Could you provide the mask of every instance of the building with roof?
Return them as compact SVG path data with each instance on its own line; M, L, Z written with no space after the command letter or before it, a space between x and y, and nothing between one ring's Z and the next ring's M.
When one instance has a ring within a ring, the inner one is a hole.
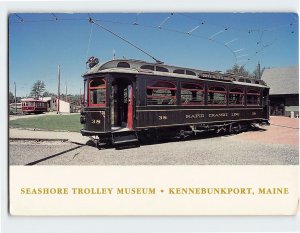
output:
M293 66L291 67L285 67L266 69L263 73L261 79L266 82L266 83L270 88L270 115L282 115L292 117L299 117L299 66Z
M65 101L61 99L57 99L56 97L52 98L51 102L51 111L59 111L59 113L70 113L74 112L75 105L72 103ZM59 108L58 106L59 104Z

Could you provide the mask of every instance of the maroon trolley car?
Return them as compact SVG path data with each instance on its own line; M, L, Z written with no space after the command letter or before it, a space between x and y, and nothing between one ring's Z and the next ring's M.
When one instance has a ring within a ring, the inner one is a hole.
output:
M28 99L23 99L25 100L21 100L22 106L22 112L25 113L33 113L35 114L40 113L47 112L48 108L47 107L47 102L42 100Z
M151 139L168 135L182 138L205 131L236 133L249 128L253 123L268 124L269 116L269 87L261 80L226 73L212 72L205 71L134 60L113 60L101 65L97 63L83 75L85 101L81 119L83 126L81 133L85 136L94 136L97 144L101 141L109 142L115 145L126 143L136 142L141 138L145 137Z

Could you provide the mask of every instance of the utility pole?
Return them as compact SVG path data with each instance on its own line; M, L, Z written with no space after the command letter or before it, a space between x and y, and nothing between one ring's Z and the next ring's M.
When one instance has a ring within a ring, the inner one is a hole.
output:
M258 79L261 79L261 73L260 62L258 60Z
M80 107L82 104L81 91L81 87L80 90Z
M16 89L16 82L14 82L14 87L15 101L15 111L17 115L17 102Z
M57 104L57 114L59 114L60 110L60 65L58 65L58 89Z
M113 60L115 60L115 50L113 50Z
M68 102L67 91L67 81L66 84L66 99L65 97L66 102Z

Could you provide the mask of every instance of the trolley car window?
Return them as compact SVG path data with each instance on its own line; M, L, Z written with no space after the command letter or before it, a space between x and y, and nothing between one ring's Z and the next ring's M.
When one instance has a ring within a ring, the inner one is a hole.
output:
M166 68L160 66L156 66L156 71L164 72L168 72L170 71Z
M161 81L149 81L147 87L147 105L175 105L176 103L176 86L175 84L171 82Z
M189 75L197 76L196 75L196 73L192 71L188 70L186 70L186 74Z
M84 83L84 90L83 105L86 106L87 106L88 100L88 87L87 80L85 80Z
M184 105L200 105L204 104L204 90L203 85L199 84L189 83L182 83L181 88L181 104Z
M130 64L126 62L119 62L117 65L117 67L130 68Z
M181 69L177 69L173 71L173 73L182 74L186 73L185 72L185 70Z
M37 107L45 107L45 103L43 102L37 102Z
M208 105L226 105L226 90L224 86L209 86L208 89Z
M154 71L154 66L148 65L144 65L139 68L143 69L152 70Z
M94 79L89 81L89 106L105 106L106 92L106 83L104 79Z
M247 91L247 105L260 105L260 92L257 90L255 90L251 89Z
M228 103L230 105L244 105L244 91L242 89L238 88L232 88L229 90L229 94L228 98L229 96Z

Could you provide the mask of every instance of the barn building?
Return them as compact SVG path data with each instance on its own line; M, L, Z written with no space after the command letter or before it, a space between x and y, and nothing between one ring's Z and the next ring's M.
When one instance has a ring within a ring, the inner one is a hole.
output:
M265 81L270 88L270 115L281 115L291 117L299 117L299 66L292 66L290 67L271 68L265 70L262 75L262 80Z

